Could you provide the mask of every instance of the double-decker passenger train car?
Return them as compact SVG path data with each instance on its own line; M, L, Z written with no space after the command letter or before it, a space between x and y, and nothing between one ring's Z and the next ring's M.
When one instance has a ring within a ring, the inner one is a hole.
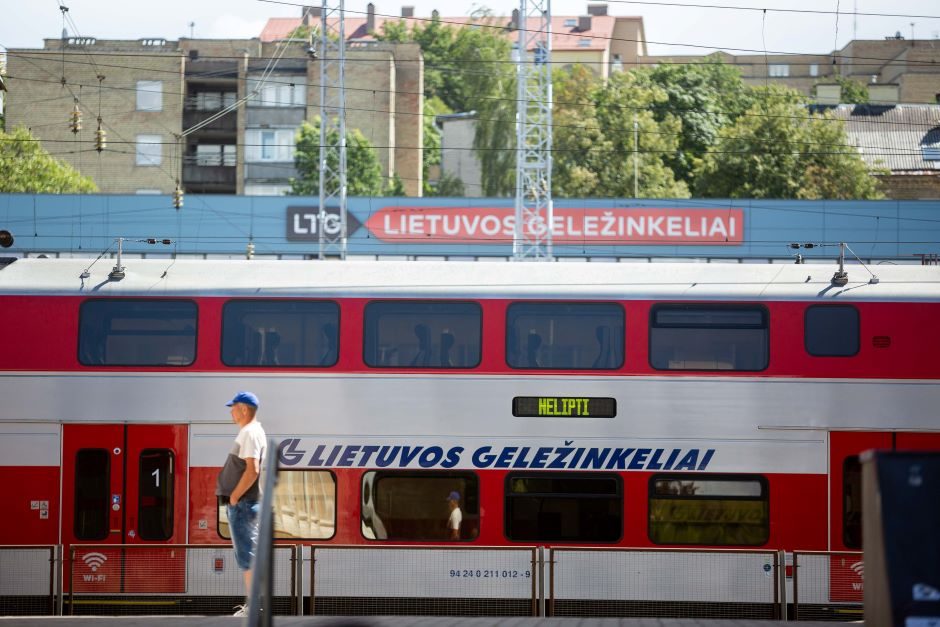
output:
M720 547L850 551L861 547L860 452L866 449L940 449L940 332L940 268L897 266L849 267L847 285L833 283L834 265L289 261L126 260L124 275L109 276L109 264L77 260L17 259L0 266L0 480L7 491L0 530L6 542L29 544L220 544L229 530L214 495L215 481L236 431L224 404L240 389L261 397L259 420L280 445L281 476L275 498L276 537L292 542L378 545L407 543L624 547ZM447 534L448 498L457 491L463 518L457 541Z

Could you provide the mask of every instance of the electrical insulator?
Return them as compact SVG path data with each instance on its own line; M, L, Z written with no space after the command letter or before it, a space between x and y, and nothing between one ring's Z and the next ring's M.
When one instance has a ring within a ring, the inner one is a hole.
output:
M250 260L253 259L255 251L255 246L253 242L249 241L246 248L246 259Z
M82 115L77 98L76 100L70 118L70 128L72 133L76 134L80 132L82 128Z
M106 135L106 131L102 128L101 119L99 116L98 121L98 126L95 135L95 148L99 153L103 151L107 146Z
M178 210L183 207L183 190L178 184L173 193L173 206Z

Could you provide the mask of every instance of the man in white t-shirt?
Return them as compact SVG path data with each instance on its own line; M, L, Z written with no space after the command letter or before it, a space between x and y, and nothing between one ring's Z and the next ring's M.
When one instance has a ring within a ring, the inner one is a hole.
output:
M233 446L218 477L216 492L221 504L226 505L231 537L238 567L242 570L247 594L250 590L252 564L258 539L258 515L260 510L261 488L259 480L261 466L266 450L266 436L261 424L255 419L259 405L258 397L250 392L237 392L229 404L232 420L240 429ZM242 606L235 614L241 616L246 614Z
M462 513L459 505L460 495L458 491L452 491L447 498L448 506L450 510L450 515L447 523L448 537L451 540L460 540L460 528L462 521Z

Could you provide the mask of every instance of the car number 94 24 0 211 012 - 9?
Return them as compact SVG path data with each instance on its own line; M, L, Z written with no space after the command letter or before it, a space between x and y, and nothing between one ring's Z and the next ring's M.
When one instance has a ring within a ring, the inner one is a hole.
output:
M448 572L450 577L476 578L503 578L507 579L522 578L530 578L531 574L529 570L497 569L492 570L488 569L452 569Z

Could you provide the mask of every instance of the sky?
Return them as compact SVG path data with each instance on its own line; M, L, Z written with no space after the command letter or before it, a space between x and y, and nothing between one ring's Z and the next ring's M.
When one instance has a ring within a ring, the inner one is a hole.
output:
M899 31L905 38L932 39L940 47L940 4L935 0L675 0L650 0L649 4L625 0L608 0L608 12L613 15L642 15L650 54L706 54L714 49L804 53L827 53L853 39L882 39ZM70 29L70 35L92 36L101 39L136 39L150 37L245 38L259 35L268 17L301 16L301 1L224 0L63 0L78 32ZM59 0L0 0L0 51L6 48L42 48L44 38L59 38L63 27ZM415 6L415 16L428 16L436 8L442 16L465 15L482 6L499 15L508 15L519 3L493 0L373 0L378 14L399 15L403 3ZM554 15L584 15L588 0L554 0L551 9ZM345 0L349 15L362 15L369 0ZM905 17L834 15L836 9L843 12L894 14ZM830 11L826 14L777 12L771 9L798 9ZM699 8L676 5L695 4L735 8ZM705 46L691 49L682 45Z

